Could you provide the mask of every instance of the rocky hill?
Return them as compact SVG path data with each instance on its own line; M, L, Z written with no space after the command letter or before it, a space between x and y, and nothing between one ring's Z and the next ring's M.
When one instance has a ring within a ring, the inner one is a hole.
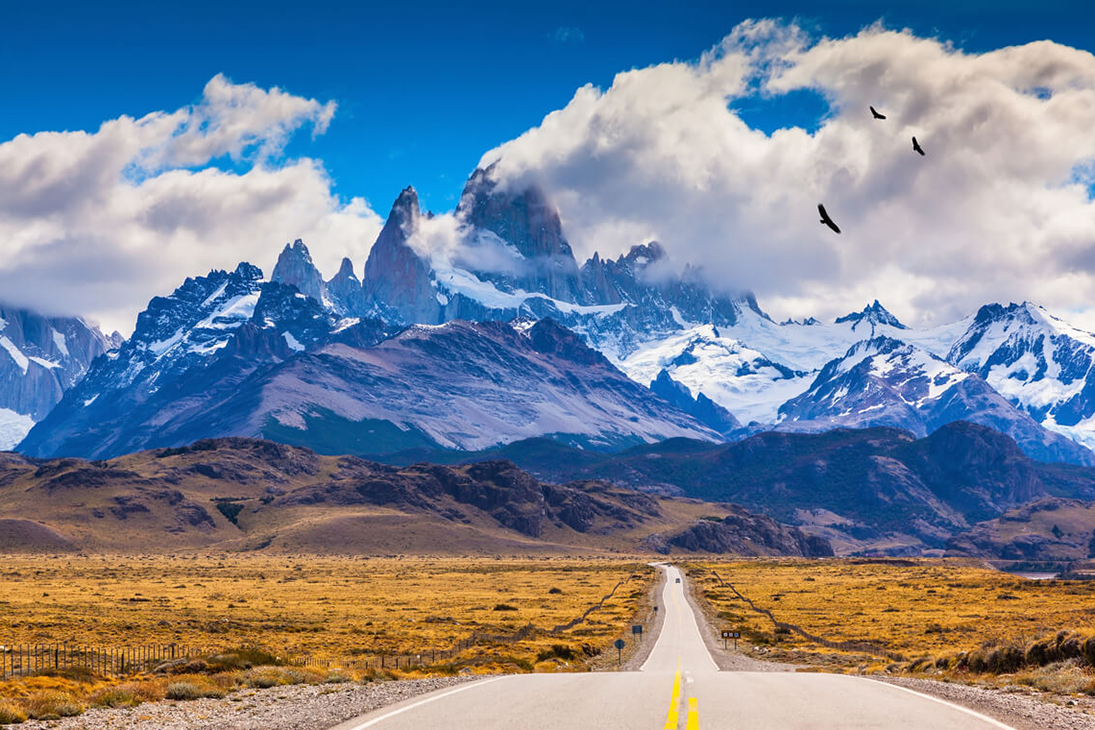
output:
M831 540L838 552L940 553L951 539L981 521L995 519L1007 511L1049 496L1088 500L1095 499L1095 469L1064 464L1047 464L1030 460L1011 439L987 427L955 421L920 439L906 431L888 428L849 430L837 429L822 434L765 432L728 445L676 439L608 454L576 450L542 439L518 442L477 454L413 453L406 457L470 462L480 458L508 458L539 477L553 480L600 479L654 493L680 495L712 501L732 502Z
M298 550L365 553L478 553L595 550L641 550L643 541L660 532L675 535L703 515L742 517L741 509L686 500L661 498L594 480L581 480L563 484L540 481L508 461L494 460L461 466L426 464L394 467L345 456L322 456L312 451L261 440L232 438L201 441L186 447L146 451L100 462L75 459L35 460L7 452L0 459L0 550L86 550L156 552L203 548L235 550ZM673 541L674 550L724 552L751 540L763 547L762 554L799 554L797 542L770 538L785 529L764 518L727 525L737 537L720 542Z
M1005 563L1051 565L1061 568L1073 562L1095 558L1095 502L1049 497L1009 510L995 519L979 523L970 530L951 538L947 544L947 555L981 557Z

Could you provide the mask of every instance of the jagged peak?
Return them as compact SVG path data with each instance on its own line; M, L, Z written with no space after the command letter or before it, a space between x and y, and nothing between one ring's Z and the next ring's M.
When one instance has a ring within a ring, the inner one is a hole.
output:
M347 279L356 281L357 277L355 273L353 263L349 257L344 257L341 262L340 267L338 271L333 279L345 280Z
M867 306L860 312L854 312L836 319L835 324L851 322L853 330L862 322L866 322L872 325L887 325L899 329L908 329L876 299L873 303Z
M309 250L302 240L298 238L291 243L285 244L279 256L275 269L274 276L277 277L277 267L282 265L282 262L295 259L306 263L310 265L314 265Z
M641 244L633 245L626 255L621 255L618 260L620 262L626 261L640 265L645 265L666 258L666 252L663 246L657 241L651 241L645 244Z
M406 235L413 233L414 226L422 215L418 196L414 187L410 185L403 189L392 205L385 227L394 224L403 230Z
M1053 317L1042 306L1025 301L1021 303L1010 302L1007 306L1000 303L990 303L980 307L974 319L975 323L982 325L987 323L1009 319L1019 319L1028 324L1034 324L1039 321L1045 321Z
M263 279L263 273L260 268L248 262L244 261L239 263L232 274L238 278L247 281L259 281Z
M798 325L799 326L813 326L822 324L819 320L811 316L801 320L797 320L793 318L789 318L779 323L782 326Z
M911 350L914 346L900 340L884 335L880 335L872 338L861 340L855 343L845 352L844 359L866 355L888 354L902 349Z

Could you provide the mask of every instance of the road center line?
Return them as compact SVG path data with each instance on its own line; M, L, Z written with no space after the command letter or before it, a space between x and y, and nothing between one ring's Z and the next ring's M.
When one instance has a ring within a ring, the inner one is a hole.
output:
M688 699L688 708L686 724L686 730L698 730L698 700L695 696Z
M670 707L665 725L663 730L677 730L679 722L679 711L681 675L680 663L678 658L678 667L674 676Z

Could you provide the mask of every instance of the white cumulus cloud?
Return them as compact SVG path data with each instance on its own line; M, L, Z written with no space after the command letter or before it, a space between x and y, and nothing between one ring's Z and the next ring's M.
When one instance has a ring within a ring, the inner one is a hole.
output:
M102 321L105 329L131 330L136 315L152 296L168 293L188 276L203 274L211 268L233 268L243 259L263 267L268 275L282 243L301 237L309 243L319 268L330 275L344 254L361 261L383 223L361 198L344 201L332 193L330 180L322 164L309 158L283 159L281 152L291 136L306 127L315 135L324 133L336 110L336 103L303 98L276 88L262 89L252 84L235 84L220 74L207 83L199 103L170 112L156 111L138 119L125 116L104 122L98 130L27 133L0 144L0 300L54 314L82 314ZM220 158L233 161L228 170L215 166Z
M620 73L607 90L583 86L566 107L549 114L539 126L487 153L480 165L498 162L495 175L505 184L540 183L554 196L577 254L616 254L637 243L657 238L679 262L702 262L712 282L731 290L750 289L778 316L837 316L877 297L900 316L916 324L953 319L988 301L1032 299L1091 325L1095 270L1095 207L1089 193L1095 173L1095 55L1046 41L980 53L965 52L939 40L873 25L850 37L813 39L793 24L750 20L693 63L680 61ZM796 126L766 133L751 127L731 107L736 100L759 104L802 89L822 95L830 108L812 133ZM821 201L844 231L839 237L819 224L816 206ZM913 135L925 146L926 158L912 152ZM886 122L871 119L869 104L888 115Z

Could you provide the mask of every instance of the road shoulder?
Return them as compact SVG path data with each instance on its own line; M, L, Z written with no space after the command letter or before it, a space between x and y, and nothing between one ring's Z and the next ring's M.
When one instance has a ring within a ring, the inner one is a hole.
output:
M690 607L695 614L698 626L706 647L721 671L771 672L775 671L794 672L802 667L796 665L759 660L730 649L725 649L717 634L718 621L714 616L709 614L710 607L697 599L693 591L691 582L685 570L681 567L682 579L685 584L684 594Z

